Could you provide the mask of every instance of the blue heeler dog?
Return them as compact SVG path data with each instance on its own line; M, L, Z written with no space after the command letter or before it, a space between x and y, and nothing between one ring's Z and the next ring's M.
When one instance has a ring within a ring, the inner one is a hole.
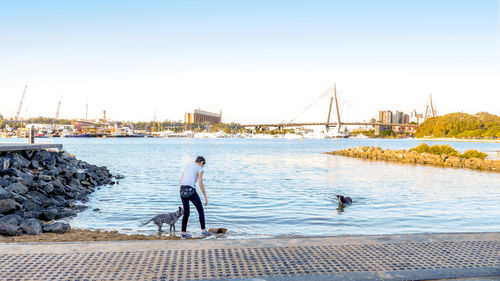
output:
M173 233L175 236L175 224L180 217L184 215L183 209L181 206L177 211L166 214L161 214L157 215L145 223L142 224L145 225L152 221L153 221L156 226L158 226L158 231L163 233L162 226L164 223L170 225L170 232L172 232L172 227L173 229Z

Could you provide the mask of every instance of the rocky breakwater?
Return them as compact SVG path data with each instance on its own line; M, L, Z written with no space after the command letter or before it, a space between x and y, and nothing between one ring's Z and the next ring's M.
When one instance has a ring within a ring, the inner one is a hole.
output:
M77 159L68 153L41 150L37 151L12 152L0 154L0 234L11 236L25 233L35 235L42 232L65 233L70 229L69 224L58 220L75 215L87 207L77 202L88 202L88 195L101 185L113 184L112 176L106 167L99 167Z
M484 160L477 158L469 158L469 159L443 154L439 155L428 153L420 153L416 151L382 149L379 147L356 147L330 152L326 152L326 154L336 155L359 158L373 160L377 160L388 161L411 164L431 165L445 167L467 168L474 169L485 170L495 172L500 172L500 160Z

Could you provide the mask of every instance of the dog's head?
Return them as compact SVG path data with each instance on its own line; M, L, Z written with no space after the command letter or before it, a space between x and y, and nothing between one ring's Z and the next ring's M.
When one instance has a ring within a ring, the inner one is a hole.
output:
M344 196L342 195L336 195L339 202L342 202L344 198Z
M179 217L183 215L184 213L183 208L179 206L179 208L175 213L177 217Z

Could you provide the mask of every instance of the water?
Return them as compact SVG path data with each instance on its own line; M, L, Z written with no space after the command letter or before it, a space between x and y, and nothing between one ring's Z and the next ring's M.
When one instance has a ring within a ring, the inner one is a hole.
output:
M204 177L209 203L205 208L207 227L224 227L229 229L230 237L237 238L288 236L303 236L440 232L467 232L500 231L500 174L472 170L409 165L356 159L322 154L324 152L363 145L395 149L407 149L418 145L422 141L408 140L348 139L304 140L266 139L185 139L167 138L161 139L138 138L134 139L44 139L37 142L62 142L66 151L73 153L80 159L99 165L106 165L112 172L127 176L118 185L102 188L90 196L89 208L70 221L72 226L78 228L116 230L122 233L156 234L154 225L140 225L156 214L175 211L181 204L178 194L180 176L184 165L193 161L197 155L203 155L207 160ZM490 158L498 158L499 144L452 142L452 146L461 151L472 148L488 153ZM199 234L198 214L192 205L188 231ZM343 194L353 198L353 205L342 208L337 204L336 194ZM94 207L101 209L101 213L93 212ZM1 142L11 142L15 139L6 139ZM180 220L176 226L180 230Z

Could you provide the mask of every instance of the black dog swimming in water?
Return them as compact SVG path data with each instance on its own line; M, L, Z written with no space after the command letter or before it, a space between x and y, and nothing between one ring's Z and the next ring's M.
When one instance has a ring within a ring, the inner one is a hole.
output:
M342 195L336 195L339 203L342 204L350 204L352 203L352 199L349 197L345 197Z

